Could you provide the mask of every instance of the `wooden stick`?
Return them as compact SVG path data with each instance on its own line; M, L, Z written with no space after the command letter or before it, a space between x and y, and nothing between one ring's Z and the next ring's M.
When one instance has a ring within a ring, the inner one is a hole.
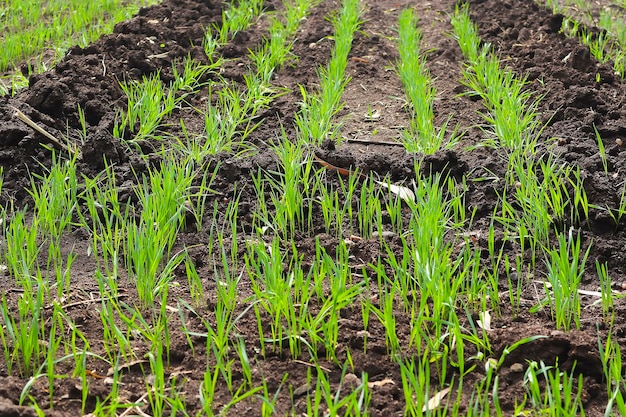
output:
M59 306L63 309L65 309L86 304L105 301L118 299L123 297L127 297L127 294L122 293L117 295L116 297L104 297L100 298L83 300L66 304ZM54 303L44 307L44 309L52 309L55 305Z
M350 143L354 143L371 144L376 145L395 146L405 146L402 142L382 141L363 139L349 139L349 138L345 140Z
M18 109L12 106L8 106L14 110L17 117L36 131L44 136L48 139L55 145L59 148L68 152L69 153L74 154L78 151L72 149L58 140L58 139L48 132L41 127L22 112Z
M333 165L320 158L317 154L313 153L313 158L314 156L315 161L330 171L337 171L340 175L344 176L357 175L361 178L366 178L367 176L365 174L349 170L350 169L341 168Z

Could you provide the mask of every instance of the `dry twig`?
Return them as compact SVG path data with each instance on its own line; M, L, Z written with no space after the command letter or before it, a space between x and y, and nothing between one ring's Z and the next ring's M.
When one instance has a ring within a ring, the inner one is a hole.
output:
M75 148L65 145L54 136L48 132L40 126L18 109L12 106L8 106L15 111L15 116L17 117L36 131L44 136L49 140L57 147L61 149L66 151L71 154L75 154L78 152ZM76 155L80 157L80 154Z

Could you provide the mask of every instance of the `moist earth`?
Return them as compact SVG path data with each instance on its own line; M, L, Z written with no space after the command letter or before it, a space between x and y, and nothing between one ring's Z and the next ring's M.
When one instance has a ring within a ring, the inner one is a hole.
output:
M315 152L331 164L389 177L398 182L436 174L467 179L466 205L474 214L472 227L477 245L487 251L487 241L479 232L488 230L498 193L504 191L504 183L488 179L505 177L508 165L503 152L476 146L488 135L481 127L481 104L463 93L461 78L463 57L453 37L449 19L456 2L363 1L364 21L353 42L346 73L351 77L344 94L342 146L326 143ZM32 175L43 174L53 161L47 140L15 117L15 107L57 137L68 136L79 145L83 156L78 163L81 176L94 177L105 168L104 159L114 166L122 201L130 195L135 178L159 162L156 156L145 157L150 148L139 150L125 145L112 136L114 120L127 103L118 82L157 73L165 83L172 79L172 64L188 56L200 62L208 63L201 45L207 27L220 24L223 4L207 0L166 0L162 4L141 10L135 18L117 25L113 33L84 48L74 47L53 70L30 77L29 86L12 97L0 97L0 159L4 180L0 202L18 208L33 206L28 191ZM626 140L625 85L609 65L597 63L586 47L558 32L563 17L529 0L472 0L468 9L483 41L494 46L505 65L521 76L527 76L528 87L542 97L538 110L545 125L536 152L552 151L565 162L580 167L590 206L618 206L626 173L623 144ZM501 367L498 396L504 409L511 412L524 393L519 365L536 360L582 375L584 407L588 416L603 415L608 398L598 348L608 329L592 296L584 296L580 330L558 331L548 313L529 311L536 302L536 289L532 283L525 286L519 312L504 304L494 313L490 338L495 358L499 358L505 348L530 335L548 336L515 349ZM281 128L294 137L294 116L302 102L299 85L313 89L319 66L326 65L332 45L332 25L326 18L340 3L324 0L314 7L299 29L292 51L298 57L276 73L273 84L287 91L262 112L259 126L249 139L258 152L244 157L224 153L211 157L220 167L213 185L219 209L223 211L236 190L240 195L239 240L251 231L256 197L251 177L258 169L277 170L277 160L268 144L280 136ZM393 67L399 58L394 41L399 13L405 7L414 7L421 22L423 50L438 93L435 107L437 126L449 119L465 135L455 148L423 157L419 172L414 172L416 158L394 143L408 120L402 86ZM370 381L394 381L373 386L369 412L373 416L403 415L404 409L400 370L386 351L384 329L378 323L369 323L367 353L363 353L363 329L358 306L343 310L338 352L342 362L349 347L357 376L366 371ZM251 336L248 351L255 381L266 380L271 393L279 390L275 414L305 413L309 363L276 353L263 357L255 353L256 320L244 317L237 324L238 333ZM582 288L596 292L600 287L594 264L606 263L616 291L625 286L626 223L623 219L617 226L605 210L593 208L579 225L566 220L562 230L574 227L582 234L584 249L591 246ZM64 238L64 247L78 256L72 267L72 305L65 309L98 351L103 332L96 304L88 301L99 294L94 280L95 264L87 255L89 236L78 228ZM173 331L168 375L184 376L185 404L190 415L200 410L198 391L207 363L200 347L193 356L183 334ZM45 378L34 383L30 393L50 416L70 416L81 412L81 383L61 364L58 374L68 376L57 380L51 403ZM240 84L250 63L247 54L261 43L268 24L264 17L218 51L228 60L220 75ZM210 238L206 231L182 230L178 246L189 247L205 286L206 304L197 313L211 322L215 297L214 264L204 256ZM10 374L0 363L0 416L36 416L34 409L17 405L26 380ZM296 239L305 266L314 260L316 238L331 254L340 239L326 234L320 216L314 216L311 230ZM110 393L105 363L92 361L86 413ZM120 396L135 402L147 389L141 366L132 366L123 374ZM353 268L386 255L377 238L353 242L351 264ZM612 336L625 348L625 305L616 298ZM227 415L260 415L258 402L244 401L231 408ZM178 297L189 299L185 271L179 271L178 285L169 293L174 306ZM334 388L340 383L343 370L332 362L321 361ZM19 295L10 277L0 277L0 288L12 304ZM121 277L119 284L125 302L132 305L138 298L132 284ZM399 310L396 316L398 336L409 333L408 316ZM481 364L463 380L468 388L485 376ZM186 126L201 126L203 121L199 113L184 113ZM601 136L606 150L606 170L598 149L595 128ZM216 394L216 407L231 400L225 386ZM470 403L470 391L459 398L462 413ZM281 2L271 0L265 5L269 11L283 8ZM79 107L84 110L86 135L81 135ZM172 328L181 328L178 314L172 314ZM243 298L250 289L243 279L240 290ZM137 357L142 358L146 347L138 346ZM373 110L380 116L373 120L367 115ZM402 248L389 237L391 248ZM182 115L176 113L170 117L175 123ZM501 245L504 231L496 229ZM433 374L433 388L441 384ZM206 94L191 99L201 103ZM538 264L536 278L544 272Z

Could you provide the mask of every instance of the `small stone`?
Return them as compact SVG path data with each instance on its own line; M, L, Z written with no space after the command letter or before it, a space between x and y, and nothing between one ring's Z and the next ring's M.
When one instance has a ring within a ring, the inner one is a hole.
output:
M384 231L380 232L376 231L372 233L372 237L375 238L379 238L377 237L381 236L384 238L388 239L393 237L397 234L391 231Z
M342 380L343 385L349 387L353 389L361 385L361 380L355 374L351 373L347 373L344 377L343 382Z
M521 373L524 371L524 367L523 364L519 363L514 363L510 366L509 370L514 373Z
M297 397L305 394L309 392L311 388L311 385L309 384L305 384L296 388L293 392L294 397Z
M0 416L11 416L32 417L36 417L37 415L34 409L24 406L14 405L10 400L6 399L0 399Z
M156 377L154 374L150 374L146 376L145 375L144 381L145 379L146 384L150 385L154 385L156 381Z
M528 28L522 28L519 32L517 38L520 42L529 41L532 36L532 34Z
M360 338L366 338L364 337L371 338L371 335L369 331L365 330L361 330L356 333L356 336Z

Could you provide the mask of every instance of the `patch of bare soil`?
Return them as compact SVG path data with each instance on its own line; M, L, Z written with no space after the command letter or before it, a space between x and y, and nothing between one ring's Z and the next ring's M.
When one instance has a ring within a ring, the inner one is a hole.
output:
M81 174L92 178L104 168L103 157L114 165L121 194L128 196L136 174L146 173L147 163L136 151L116 141L111 134L116 111L126 105L118 80L136 79L159 71L164 82L172 78L171 63L188 55L201 62L207 61L200 46L207 26L220 22L222 4L207 0L166 0L160 5L141 10L137 17L116 26L115 32L84 48L73 48L54 70L31 77L29 87L13 98L0 97L0 165L5 172L1 203L28 206L29 174L42 173L51 163L51 153L40 145L47 140L15 118L12 105L57 136L81 130L77 106L85 110L88 134L82 146ZM461 94L460 73L463 57L451 34L448 14L454 10L454 1L418 2L363 0L365 22L355 38L347 69L351 79L345 94L343 137L369 143L347 142L340 147L325 146L319 154L335 165L390 175L393 182L415 178L413 158L400 147L380 144L398 139L400 129L408 123L401 85L392 67L399 57L393 41L399 13L404 7L414 7L420 19L429 70L435 78L439 97L435 106L438 125L452 115L451 123L466 133L457 148L426 157L418 176L441 174L468 178L465 198L470 210L475 210L473 229L487 231L498 193L504 185L494 181L471 181L487 174L503 177L508 165L500 152L481 148L466 150L483 139L485 133L478 127L480 104ZM558 33L561 19L530 0L472 0L469 9L484 41L493 44L506 64L520 75L528 74L531 88L544 96L539 109L546 126L538 152L545 151L552 142L563 160L582 167L589 202L598 206L617 205L626 173L626 162L621 141L626 141L626 89L609 66L597 64L586 48ZM599 360L598 339L606 330L598 308L588 307L592 300L583 298L582 329L569 332L556 331L547 313L530 313L528 308L537 302L532 285L525 289L520 313L505 306L493 317L491 341L496 359L506 347L532 334L549 336L516 349L504 362L498 394L505 409L511 410L524 392L519 364L540 360L583 375L587 416L603 415L607 397ZM292 135L294 115L301 101L298 86L314 87L317 68L328 61L333 27L325 17L340 4L325 0L303 21L292 51L300 58L276 73L275 84L291 91L274 101L251 139L260 152L241 160L232 155L217 155L214 159L222 164L213 187L222 193L215 200L223 210L236 189L240 193L239 240L250 232L256 197L250 175L260 169L275 169L276 160L267 144L276 139L282 125ZM371 382L388 378L396 382L373 388L369 412L373 416L402 415L404 409L400 371L387 352L383 327L371 321L365 354L363 350L363 328L358 306L343 310L339 344L340 360L345 360L346 347L351 351L356 376L366 371ZM307 356L296 362L285 355L258 356L258 331L253 317L242 317L236 330L245 337L255 381L267 380L269 392L276 392L287 375L278 397L276 415L306 412ZM584 224L563 226L580 227L585 245L592 244L583 287L592 291L599 288L594 262L608 262L609 273L616 285L626 282L626 221L615 226L604 210L592 210ZM72 269L72 301L83 301L65 309L91 342L94 353L102 353L102 327L95 304L86 300L98 292L93 276L96 266L87 255L88 235L75 229L64 243L78 255ZM170 374L185 375L185 400L190 414L199 410L198 390L207 364L201 339L193 355L183 334L172 331ZM179 244L188 246L205 285L207 305L197 312L213 323L215 294L214 264L206 257L209 236L206 232L182 231ZM222 75L241 83L248 63L247 52L260 43L265 25L263 20L220 51L230 59ZM80 382L60 365L54 396L46 415L68 416L80 413ZM16 405L26 380L8 374L5 366L0 363L0 416L36 415L32 409ZM309 264L314 257L316 237L331 252L340 239L324 234L321 216L314 216L312 228L297 239L297 248ZM111 386L98 376L106 375L108 366L95 360L90 365L88 410L110 393ZM146 390L146 383L139 366L124 371L121 396L135 402ZM356 242L351 249L353 267L387 255L375 239ZM626 348L623 302L616 300L617 318L613 331L622 347ZM260 404L250 399L230 408L229 415L258 415ZM49 404L47 380L36 381L30 393L44 407ZM180 270L179 287L173 287L170 296L188 298L186 275ZM130 282L119 280L126 304L136 302L136 292ZM331 362L323 364L334 387L339 383L342 369ZM598 151L594 126L599 130L607 151L607 175ZM0 287L11 302L15 301L11 277L2 277ZM468 386L484 377L484 367L480 364L463 382ZM407 315L397 312L397 335L408 334ZM185 114L187 126L202 125L201 115ZM225 386L218 391L216 405L230 400ZM180 329L178 314L172 314L171 329ZM243 297L248 290L244 274L240 289ZM279 1L271 0L269 9L282 8ZM141 359L146 348L138 345L137 356ZM476 243L486 250L486 240L478 238ZM462 396L462 412L471 398ZM190 322L202 327L197 318L189 317ZM440 386L436 374L431 386ZM374 110L380 117L368 117Z

